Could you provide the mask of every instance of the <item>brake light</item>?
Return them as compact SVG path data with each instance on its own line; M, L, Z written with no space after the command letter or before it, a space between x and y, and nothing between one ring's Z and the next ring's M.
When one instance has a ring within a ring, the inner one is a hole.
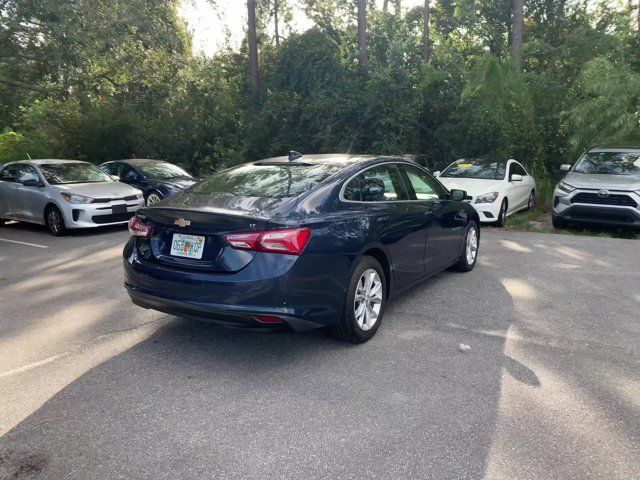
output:
M283 323L282 319L278 317L266 315L258 315L255 317L259 322L264 323Z
M152 230L151 226L142 221L139 217L135 216L129 220L128 224L128 228L131 235L137 237L149 238L151 236Z
M285 229L260 232L246 232L232 233L224 235L226 242L234 249L298 255L303 251L311 235L311 230L308 228L298 228L296 229Z

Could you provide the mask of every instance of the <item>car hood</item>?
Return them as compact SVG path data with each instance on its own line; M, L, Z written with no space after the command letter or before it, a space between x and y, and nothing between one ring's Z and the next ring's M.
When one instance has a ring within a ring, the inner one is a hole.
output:
M630 175L596 174L586 174L571 172L562 180L575 188L594 189L605 189L631 191L640 191L640 178Z
M475 196L481 195L495 191L499 191L503 183L502 181L498 180L473 179L463 178L439 177L438 180L450 190L453 189L458 189L466 191L468 195Z
M95 198L116 198L133 195L141 193L140 190L126 184L118 182L98 182L94 183L84 183L61 185L52 185L53 188L62 192L66 192Z

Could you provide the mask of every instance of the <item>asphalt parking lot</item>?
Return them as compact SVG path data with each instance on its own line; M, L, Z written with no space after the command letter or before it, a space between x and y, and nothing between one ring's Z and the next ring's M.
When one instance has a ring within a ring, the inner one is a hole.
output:
M123 228L86 232L60 238L51 237L40 227L11 224L0 229L0 478L93 479L141 478L302 479L330 478L505 479L639 479L640 475L640 242L629 240L483 230L478 268L468 274L444 272L389 305L381 330L368 344L353 346L335 340L323 331L266 335L199 324L132 306L122 286L120 251L129 233ZM459 352L459 343L469 344L471 351Z

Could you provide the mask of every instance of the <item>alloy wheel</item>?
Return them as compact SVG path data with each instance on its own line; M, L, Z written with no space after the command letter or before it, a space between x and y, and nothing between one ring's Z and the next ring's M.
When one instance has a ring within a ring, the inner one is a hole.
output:
M354 302L354 315L359 328L364 331L370 330L376 323L379 317L382 305L383 297L383 285L380 277L377 271L373 269L367 269L361 276L357 284Z
M530 195L529 199L528 208L529 210L533 210L535 206L535 196L534 192L531 192Z
M469 266L473 265L476 259L478 247L478 240L477 231L475 227L471 227L467 234L466 245L465 253L466 251L466 259Z
M148 206L152 206L158 203L162 200L160 196L159 195L155 193L151 193L147 198L146 205Z
M54 234L59 234L62 229L62 221L60 216L58 212L55 208L51 208L47 215L47 221L49 228Z

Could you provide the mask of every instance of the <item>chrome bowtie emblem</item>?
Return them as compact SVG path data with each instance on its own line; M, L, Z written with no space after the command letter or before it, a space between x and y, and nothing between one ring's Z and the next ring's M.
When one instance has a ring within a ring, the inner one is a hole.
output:
M191 222L182 218L181 218L174 220L174 224L184 228L184 227L189 226Z
M607 198L609 195L610 194L608 190L604 189L602 189L598 191L597 194L599 198Z

